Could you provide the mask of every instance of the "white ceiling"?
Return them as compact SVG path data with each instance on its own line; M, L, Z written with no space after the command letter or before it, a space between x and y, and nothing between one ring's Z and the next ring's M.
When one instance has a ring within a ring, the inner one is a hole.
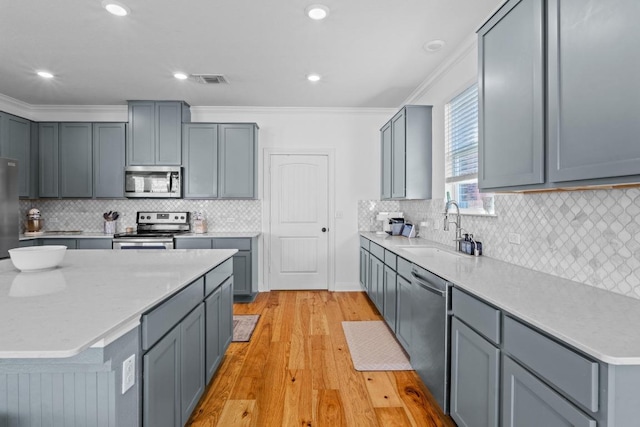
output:
M495 9L503 0L174 0L119 0L131 9L131 15L122 18L111 15L102 8L100 0L3 0L0 19L0 93L32 105L124 105L128 99L184 100L193 106L356 107L398 107ZM229 85L206 86L191 80L179 81L172 76L177 71L188 73L221 73L230 81ZM323 3L330 8L329 18L319 22L310 20L303 12L312 3ZM427 53L422 46L432 39L445 39L446 46L438 53ZM42 68L57 75L54 80L44 80L34 74ZM320 83L311 84L304 77L313 71L324 76Z

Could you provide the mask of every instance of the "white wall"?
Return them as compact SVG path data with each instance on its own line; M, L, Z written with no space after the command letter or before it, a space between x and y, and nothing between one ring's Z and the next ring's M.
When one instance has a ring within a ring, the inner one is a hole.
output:
M412 96L405 100L404 104L433 105L432 126L433 130L432 173L433 178L432 199L444 199L444 179L445 175L444 144L445 137L444 124L445 119L444 112L445 105L455 96L477 81L477 45L475 33L460 46L455 53L438 68Z
M342 218L335 219L335 225L332 231L335 244L335 290L359 290L358 267L358 229L357 200L379 199L380 162L379 129L394 113L394 109L312 109L252 108L192 107L192 122L256 122L260 128L259 133L260 156L259 161L259 190L264 194L265 175L263 169L263 155L266 148L309 150L334 150L335 187L334 212L330 212L331 217L337 212L342 212ZM262 248L261 254L266 256L266 248ZM259 284L264 285L263 275ZM263 208L263 218L267 215Z

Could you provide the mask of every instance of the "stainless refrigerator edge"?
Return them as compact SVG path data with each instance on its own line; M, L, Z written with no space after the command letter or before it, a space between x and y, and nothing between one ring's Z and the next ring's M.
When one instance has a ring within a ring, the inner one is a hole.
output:
M18 162L12 159L0 158L0 259L9 257L8 250L19 246L19 214L18 191Z

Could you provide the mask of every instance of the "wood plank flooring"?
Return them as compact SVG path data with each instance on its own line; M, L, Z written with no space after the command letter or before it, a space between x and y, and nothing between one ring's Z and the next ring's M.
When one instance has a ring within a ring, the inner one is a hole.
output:
M455 427L453 421L442 413L423 383L414 371L358 372L354 370L341 324L342 321L383 320L363 292L338 293L323 291L273 291L268 293L260 293L252 304L234 304L234 314L262 314L250 343L232 343L214 380L206 391L187 425L192 427L237 426L300 426L305 427L328 426L412 426Z

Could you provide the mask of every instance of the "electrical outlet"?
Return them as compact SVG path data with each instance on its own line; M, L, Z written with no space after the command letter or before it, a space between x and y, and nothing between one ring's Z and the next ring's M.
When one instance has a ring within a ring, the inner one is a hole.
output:
M235 218L233 217L228 217L226 221L228 222L226 223L233 223L235 222Z
M508 238L509 243L515 244L516 245L520 245L521 243L520 235L519 233L515 233L511 232L513 233L509 233Z
M135 383L135 354L129 357L123 362L122 369L122 394L123 394L132 387Z
M343 217L343 211L339 210L335 211L335 218L338 219L342 219Z
M439 230L441 225L439 222L440 221L433 221L433 230Z

